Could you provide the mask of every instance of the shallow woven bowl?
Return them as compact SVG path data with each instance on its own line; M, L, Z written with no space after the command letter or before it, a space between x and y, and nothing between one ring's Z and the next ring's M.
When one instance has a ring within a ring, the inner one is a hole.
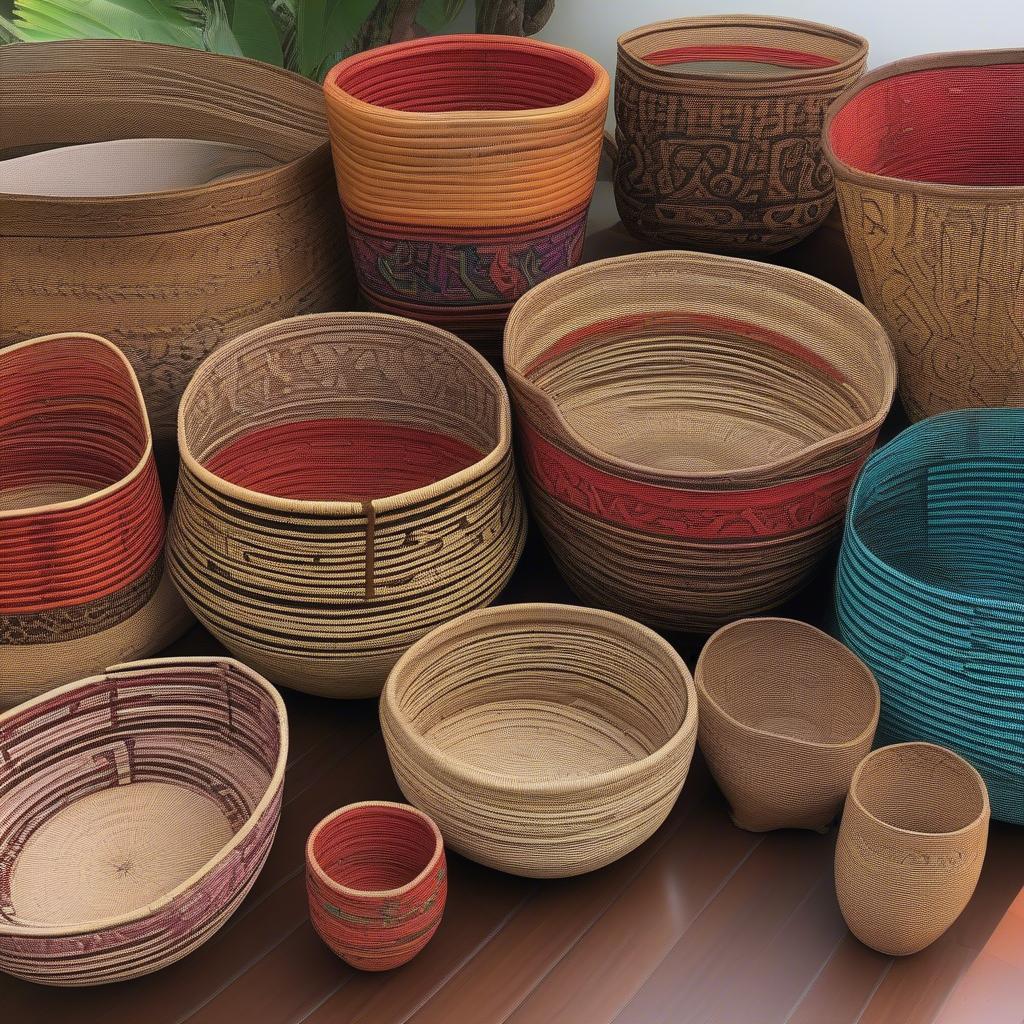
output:
M896 62L874 71L837 100L826 117L823 146L834 171L846 233L864 300L889 331L898 352L901 400L912 420L959 408L1024 405L1024 329L1020 309L1021 281L1024 277L1024 164L1019 143L1024 132L1024 50L996 50L933 55Z
M530 39L488 35L429 37L367 51L346 59L328 73L324 85L339 191L345 207L361 289L377 308L445 326L468 338L496 339L512 302L532 285L577 263L581 255L588 206L596 182L609 90L609 77L599 64L579 52Z
M836 892L841 911L852 932L867 945L887 955L909 955L929 946L953 924L973 895L984 861L989 827L989 801L984 781L966 761L944 748L928 743L907 743L879 748L866 756L854 774L837 841L835 865Z
M496 372L464 342L437 328L382 314L352 313L298 317L253 331L222 347L203 363L182 398L179 438L182 466L169 535L170 568L176 585L195 614L227 648L279 684L326 696L363 697L377 694L398 655L432 627L489 602L502 590L522 550L526 525L512 458L509 401Z
M657 634L621 616L596 610L549 604L521 604L472 612L434 631L412 647L394 667L381 698L381 724L391 764L405 797L436 820L448 847L489 867L531 877L563 877L597 869L632 851L659 827L675 803L688 771L696 740L697 700L690 674L674 649Z
M713 776L728 800L735 825L753 832L796 827L825 831L841 810L855 768L870 749L879 715L879 689L869 669L840 642L806 623L784 618L743 619L718 630L703 647L694 675L699 701L699 744Z
M288 743L286 712L277 690L245 666L226 658L180 658L135 662L59 688L0 715L4 755L0 762L0 868L5 890L0 912L0 969L29 981L60 986L92 985L137 977L169 965L202 945L238 907L264 864L278 824Z
M824 113L833 99L862 73L868 48L866 40L837 28L784 18L732 15L680 19L653 24L627 32L619 38L615 95L617 161L614 180L616 201L624 226L639 238L669 246L743 255L772 253L800 241L824 221L835 201L831 171L821 152L820 135Z
M122 658L151 656L178 638L192 621L164 571L164 513L144 401L131 365L114 345L98 336L74 333L37 338L0 350L0 666L0 707L15 704L51 687L94 673Z
M1019 539L1024 526L1024 409L983 409L947 413L913 425L871 456L853 490L837 575L836 604L840 638L872 668L883 694L879 736L886 741L927 740L947 746L968 759L987 781L995 818L1024 824L1024 740L1019 723L1024 690L1020 679L1024 633L1024 567Z
M5 107L0 126L0 159L46 148L129 138L188 138L246 146L275 161L273 168L199 187L109 197L54 197L0 192L0 279L5 283L0 312L0 345L71 327L108 336L128 355L141 380L158 446L172 445L178 398L200 360L220 342L263 323L297 313L346 307L354 299L354 279L333 184L322 101L317 86L301 77L260 62L181 48L107 39L21 44L0 47L0 91Z
M504 354L534 511L560 569L583 598L662 627L710 631L730 619L766 611L789 597L808 577L840 529L848 489L890 406L895 384L895 363L885 332L861 304L827 284L800 273L742 260L674 251L628 256L592 263L539 285L518 302L507 323Z
M441 833L431 819L416 808L392 802L372 801L348 805L332 813L314 827L306 845L306 874L311 923L323 941L351 966L368 971L389 970L407 963L425 947L441 923L447 892L447 870Z

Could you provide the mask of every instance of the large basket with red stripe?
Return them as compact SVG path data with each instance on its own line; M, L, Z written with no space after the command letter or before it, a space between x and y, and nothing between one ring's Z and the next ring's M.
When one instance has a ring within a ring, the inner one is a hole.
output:
M534 512L564 575L584 599L662 627L704 632L736 617L764 612L785 600L805 581L840 530L850 484L872 446L893 398L895 362L885 331L861 304L832 286L798 272L726 257L669 251L620 257L580 267L533 289L515 305L505 330L505 360Z
M535 40L493 35L462 35L420 39L367 51L346 59L328 73L324 85L335 167L360 285L375 307L446 327L467 338L496 339L512 302L535 283L577 264L581 254L588 206L596 182L609 90L609 76L599 64L581 53Z
M0 350L0 672L0 706L19 702L48 688L97 671L118 660L154 654L182 634L191 620L164 571L164 512L146 411L137 379L127 359L108 341L89 334L61 334L31 340Z

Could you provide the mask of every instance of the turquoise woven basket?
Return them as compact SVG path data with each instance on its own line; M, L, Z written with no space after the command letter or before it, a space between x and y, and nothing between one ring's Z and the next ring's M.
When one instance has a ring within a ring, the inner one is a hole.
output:
M969 760L987 781L994 818L1024 824L1024 409L979 409L947 413L916 423L869 457L851 493L836 585L836 611L839 636L875 672L883 698L877 743L928 740L951 748Z

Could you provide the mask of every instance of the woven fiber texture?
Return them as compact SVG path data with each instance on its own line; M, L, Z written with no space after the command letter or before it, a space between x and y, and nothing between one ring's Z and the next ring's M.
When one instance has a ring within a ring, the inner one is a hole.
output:
M114 345L98 336L75 333L38 338L0 350L0 694L0 707L16 704L47 689L96 672L115 661L152 655L178 638L193 621L164 572L164 512L144 402L132 366Z
M158 446L173 445L177 400L199 361L221 341L282 316L348 306L354 299L355 284L333 181L321 95L314 83L263 63L194 50L119 40L74 40L0 46L0 91L5 109L0 124L0 155L13 156L43 148L134 138L189 138L245 146L274 161L272 167L200 187L105 197L46 196L0 192L0 279L5 283L0 312L0 345L71 327L109 336L129 357L141 380Z
M842 807L855 768L870 749L879 715L879 689L869 669L838 641L806 623L784 618L743 619L719 629L704 646L694 674L699 702L698 742L713 776L729 802L735 825L756 832L782 828L801 828L826 831Z
M338 186L347 217L360 287L376 308L444 326L469 339L496 340L512 302L535 283L577 264L581 255L587 212L598 171L609 90L608 74L585 54L529 39L484 34L425 38L368 51L346 59L328 73L324 85Z
M664 628L709 631L732 619L769 610L800 588L839 532L849 487L889 408L895 385L895 363L885 332L864 307L838 290L804 274L733 258L676 252L626 256L585 265L536 287L518 302L507 323L504 354L533 510L560 569L583 599Z
M56 689L0 716L0 969L33 982L60 986L89 985L129 979L161 969L196 949L224 924L248 892L265 861L278 824L288 743L286 711L277 691L245 666L225 658L180 658L135 662Z
M927 740L947 746L968 759L987 781L994 817L1024 825L1024 733L1020 727L1024 694L1024 558L1020 542L1024 520L1024 409L955 411L923 421L901 433L869 459L852 493L837 577L836 607L840 638L872 668L883 694L879 736L885 740Z
M821 151L820 134L826 109L863 71L869 45L861 37L828 26L782 18L735 15L688 18L653 24L627 32L619 38L615 93L617 159L614 182L618 211L626 228L641 239L667 246L743 255L772 253L798 242L824 221L835 201L832 175Z
M910 743L883 747L870 753L856 769L844 810L836 847L835 874L837 898L846 923L860 941L884 954L900 956L919 952L940 937L955 922L975 891L985 855L989 824L989 803L984 781L966 761L942 747L926 743Z
M361 802L343 807L322 820L311 832L306 847L307 887L311 920L317 933L330 948L354 968L371 971L389 970L408 962L425 947L441 923L447 892L447 868L441 834L432 820L416 808L392 802Z
M690 674L674 649L655 632L609 612L552 604L521 604L472 612L434 631L412 647L394 667L381 697L381 724L391 764L405 797L436 820L448 847L489 867L531 877L563 877L596 870L634 850L660 826L676 801L692 760L697 730L697 699Z
M837 100L825 120L824 147L835 173L844 224L864 300L887 328L897 348L901 399L912 421L956 408L1024 405L1024 319L1021 312L1021 282L1024 278L1024 163L1020 155L1024 132L1024 49L932 55L894 63L872 73Z
M504 587L522 551L526 523L512 459L509 399L495 371L470 346L437 328L382 314L350 313L301 316L253 331L222 347L202 364L181 400L179 440L182 465L169 539L171 573L191 610L228 649L279 684L334 698L377 695L398 655L431 628L492 600Z

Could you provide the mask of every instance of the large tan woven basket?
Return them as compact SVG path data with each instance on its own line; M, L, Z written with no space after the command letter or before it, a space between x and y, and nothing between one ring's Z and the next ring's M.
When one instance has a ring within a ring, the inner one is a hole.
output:
M8 706L127 658L150 657L178 638L193 621L164 571L164 508L152 452L152 439L139 383L126 357L109 341L94 335L70 333L34 339L0 350L0 707Z
M105 38L0 46L0 88L5 114L0 120L0 158L46 148L132 138L187 138L244 146L273 161L271 168L197 187L107 197L46 196L0 192L0 278L4 283L0 314L0 346L45 333L70 329L93 331L111 339L129 356L141 380L158 446L173 443L177 400L199 361L224 339L283 316L345 307L354 299L354 278L334 186L321 93L313 82L260 62L180 48Z
M990 811L986 785L973 766L947 749L928 743L915 742L882 747L868 755L855 772L844 811L836 849L835 873L838 902L850 930L865 944L888 955L907 955L928 947L950 927L973 896L986 851Z
M734 823L754 832L788 827L825 831L838 814L847 795L854 770L871 748L880 708L879 689L870 670L840 642L806 623L784 618L745 619L723 627L708 640L696 665L695 682L700 703L698 742L711 771L729 803Z
M649 629L609 612L551 604L521 604L473 612L435 630L412 647L394 667L381 698L381 724L391 763L405 797L435 819L449 847L483 864L516 874L537 877L570 876L597 869L632 851L658 828L675 802L688 772L696 740L697 702L691 676L673 647Z
M787 598L805 581L840 530L849 485L874 442L895 390L895 363L886 334L867 310L848 295L807 275L754 262L692 253L668 252L626 256L585 265L538 286L517 302L507 324L504 355L534 512L560 569L586 602L603 605L661 627L708 631L735 617L766 611Z
M360 697L377 694L398 655L432 627L491 601L505 585L524 545L525 521L512 458L509 403L501 379L480 355L444 330L383 314L351 313L296 317L246 334L218 350L203 363L183 396L178 423L182 467L169 536L169 561L174 581L194 613L226 647L277 683L327 696Z
M869 74L835 101L826 118L823 145L834 172L845 229L864 300L889 331L898 351L901 399L912 420L959 408L1024 405L1024 318L1020 307L1024 274L1024 163L1020 154L1024 131L1024 49L937 54L896 62Z
M137 977L165 967L196 949L224 924L248 892L269 853L279 819L288 741L286 711L277 690L245 666L225 658L180 658L132 663L57 689L0 715L0 879L0 969L27 980L59 986L92 985Z

